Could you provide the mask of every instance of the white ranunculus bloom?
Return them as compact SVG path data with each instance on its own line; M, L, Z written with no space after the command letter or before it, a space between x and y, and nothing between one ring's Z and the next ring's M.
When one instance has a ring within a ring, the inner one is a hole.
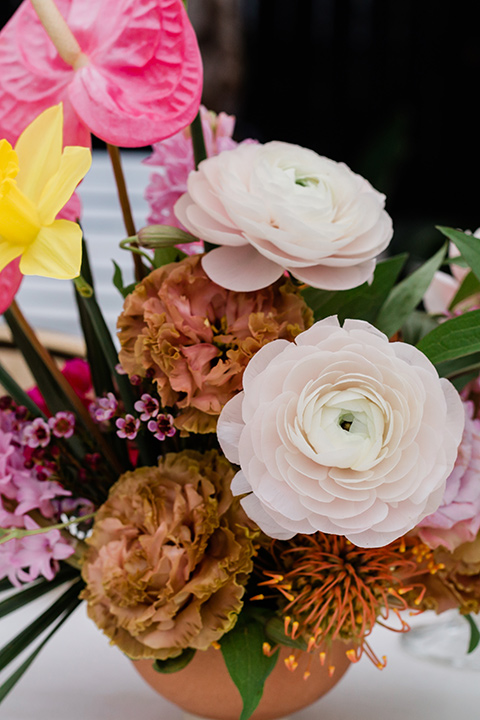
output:
M376 258L387 246L392 236L392 222L384 208L385 197L345 165L321 156L311 150L283 142L270 142L266 144L242 145L205 160L188 178L188 192L179 199L175 207L176 216L190 232L204 240L221 246L206 254L203 260L204 270L214 282L231 290L246 291L262 288L277 280L286 269L298 279L313 286L329 290L341 290L357 286L372 278Z
M389 343L388 338L366 322L348 319L342 328L333 316L317 323L291 343L279 339L263 347L251 360L244 374L244 391L228 402L220 416L217 435L228 460L241 466L231 486L235 494L246 494L242 501L245 510L267 535L285 540L299 533L327 532L343 535L359 546L382 547L410 530L441 504L447 478L454 465L464 425L464 410L458 393L446 379L440 379L434 367L420 351L405 343Z

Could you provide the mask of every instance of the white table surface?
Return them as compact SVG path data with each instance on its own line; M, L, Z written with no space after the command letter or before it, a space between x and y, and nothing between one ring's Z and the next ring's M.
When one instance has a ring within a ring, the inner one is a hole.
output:
M110 646L108 640L87 617L82 604L46 646L30 668L0 707L0 719L5 720L138 720L183 720L183 712L155 694L134 671L129 662L117 648ZM388 657L388 666L380 672L364 657L358 665L351 667L347 674L328 695L309 708L291 716L291 720L451 720L478 720L480 716L480 672L448 668L412 657L401 647L399 635L379 628L373 632L371 643L377 653ZM1 646L32 618L31 610L21 609L0 621L0 642ZM36 608L41 609L45 603L43 599L36 602ZM4 680L9 668L0 675Z

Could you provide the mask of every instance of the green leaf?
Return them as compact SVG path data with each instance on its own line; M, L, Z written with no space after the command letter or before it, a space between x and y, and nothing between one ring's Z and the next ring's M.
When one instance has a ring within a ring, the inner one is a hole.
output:
M470 627L470 639L468 648L467 653L468 654L472 652L476 649L479 644L480 640L480 633L476 624L471 615L468 614L464 616L468 623Z
M402 340L408 344L415 345L427 334L438 326L438 320L422 311L413 311L408 317L401 328Z
M79 579L45 611L28 626L4 646L0 650L0 671L2 670L18 656L22 652L66 610L78 596L80 591L83 586L83 582Z
M350 290L334 292L310 288L303 290L302 294L305 300L314 313L315 321L333 315L337 315L342 323L346 318L359 319L374 323L379 309L389 294L405 262L407 255L403 254L379 262L376 267L372 283L365 283L358 287Z
M0 603L0 618L1 618L42 596L62 584L73 579L79 575L79 571L65 564L52 580L41 579L28 584L22 589L14 593Z
M112 260L114 267L114 272L112 280L113 284L119 291L123 298L126 298L135 288L137 284L135 281L127 286L124 285L122 269L120 267L114 260Z
M82 602L76 597L65 609L63 615L47 635L33 652L14 672L0 687L0 703L1 703L28 669L42 649L50 639L78 606Z
M187 666L193 658L196 652L196 650L192 648L186 648L180 655L174 658L170 658L165 660L155 660L153 664L153 669L160 673L168 674L177 672Z
M161 248L157 248L154 253L153 263L156 269L172 262L177 262L186 257L186 254L177 248L173 247L165 247Z
M467 356L480 351L480 310L475 310L443 322L429 333L416 346L436 365L445 361Z
M2 593L13 589L14 587L11 582L7 578L3 578L0 582L0 593Z
M228 671L240 694L243 702L243 709L239 720L248 720L260 702L263 692L264 683L275 665L278 658L278 650L269 658L263 652L263 644L266 640L264 625L245 610L240 614L235 627L221 638L221 649Z
M472 353L472 354L438 363L435 364L438 372L441 377L452 378L472 371L480 367L480 353Z
M0 362L0 384L11 398L19 405L25 405L33 417L41 417L46 420L46 416L44 415L36 404L15 381Z
M276 616L272 616L265 626L265 633L268 639L275 645L279 644L290 647L306 651L307 647L307 642L301 637L294 639L284 633L284 621L280 618Z
M442 263L446 253L447 246L445 244L436 254L415 271L393 288L378 315L375 323L376 327L390 337L401 328L410 314L420 303L436 272Z
M472 271L470 271L463 280L450 304L449 309L453 309L458 304L464 300L467 299L473 295L480 293L480 282Z
M454 243L460 252L463 258L476 276L480 281L480 239L474 236L449 227L437 226L437 229L445 236Z

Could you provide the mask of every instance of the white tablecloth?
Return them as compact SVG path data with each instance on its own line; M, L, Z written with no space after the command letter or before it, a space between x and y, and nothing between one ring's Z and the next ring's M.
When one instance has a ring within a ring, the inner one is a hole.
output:
M135 672L128 661L117 648L110 646L108 640L87 617L82 604L46 646L22 679L0 707L0 719L6 720L182 720L184 713L154 693ZM377 653L388 657L388 666L380 672L365 658L349 670L347 674L329 694L314 705L292 716L291 720L427 720L478 720L480 716L480 672L445 667L417 659L407 654L401 645L399 635L378 627L373 633L371 643ZM0 621L0 645L25 625L32 616L30 611L22 609ZM42 607L42 600L35 603L37 610Z

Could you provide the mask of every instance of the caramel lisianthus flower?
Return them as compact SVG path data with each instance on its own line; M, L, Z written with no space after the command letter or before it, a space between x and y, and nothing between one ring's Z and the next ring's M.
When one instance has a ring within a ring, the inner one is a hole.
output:
M279 338L290 341L312 324L312 314L291 282L283 278L269 287L254 293L228 291L212 282L202 269L200 256L194 256L158 269L149 274L126 299L123 311L119 318L120 362L129 375L149 376L156 382L162 405L176 410L175 426L184 432L206 433L215 431L218 416L225 403L241 390L243 371L252 356L264 345Z
M88 605L88 614L105 634L131 658L167 658L177 656L187 647L205 649L232 628L241 609L245 583L252 568L252 532L238 503L232 497L229 488L234 472L229 463L214 450L204 454L192 451L167 454L156 467L143 467L123 475L111 489L108 499L97 514L82 572L86 587L82 594Z

